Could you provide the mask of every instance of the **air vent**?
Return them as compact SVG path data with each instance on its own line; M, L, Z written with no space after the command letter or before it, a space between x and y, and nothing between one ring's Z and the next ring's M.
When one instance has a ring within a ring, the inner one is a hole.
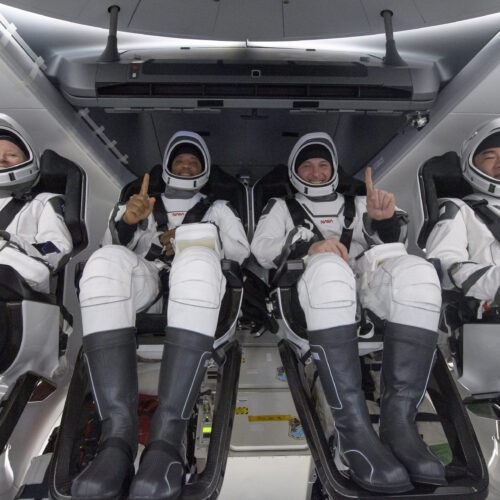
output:
M129 83L101 84L97 83L96 87L97 97L123 97L148 98L155 97L178 98L189 97L201 99L207 98L214 99L236 98L287 99L340 99L375 100L379 99L402 100L410 100L413 92L409 89L381 86L359 85L317 85L295 84L234 84L162 83L147 84L141 83Z

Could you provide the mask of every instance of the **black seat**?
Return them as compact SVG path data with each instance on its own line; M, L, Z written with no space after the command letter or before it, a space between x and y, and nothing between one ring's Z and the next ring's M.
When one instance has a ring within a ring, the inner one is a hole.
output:
M417 242L420 248L424 248L427 240L432 229L437 222L439 217L439 204L438 200L441 198L463 198L473 192L470 184L466 182L462 175L459 156L453 150L442 155L433 157L425 162L421 167L419 171L419 184L420 192L424 214L424 221L419 233Z

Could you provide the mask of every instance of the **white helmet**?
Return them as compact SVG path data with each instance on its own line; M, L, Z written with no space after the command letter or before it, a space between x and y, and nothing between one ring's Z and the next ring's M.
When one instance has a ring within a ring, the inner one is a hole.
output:
M321 132L315 132L304 135L297 141L290 154L288 164L289 177L292 184L299 192L311 198L323 197L334 193L338 185L339 180L337 151L332 138L327 133ZM320 185L307 183L297 175L297 168L306 160L314 157L319 157L324 158L329 161L332 166L332 176L328 181Z
M189 131L177 131L171 138L166 147L163 160L163 172L162 177L166 185L167 190L186 191L192 195L200 190L207 182L209 178L211 160L207 145L201 136L196 133ZM173 174L170 169L173 161L176 156L182 153L189 153L194 155L199 159L202 166L202 171L198 175L191 177L178 176Z
M6 115L0 113L0 140L8 140L14 144L22 150L26 158L26 160L14 166L5 168L0 168L0 197L5 197L13 195L19 196L28 191L35 183L38 179L40 171L39 161L37 156L26 139L27 135L15 121Z
M473 161L476 154L489 148L496 147L500 147L500 118L481 124L462 145L461 154L461 162L462 172L464 177L474 189L488 195L500 198L500 179L496 179L487 175L476 167Z

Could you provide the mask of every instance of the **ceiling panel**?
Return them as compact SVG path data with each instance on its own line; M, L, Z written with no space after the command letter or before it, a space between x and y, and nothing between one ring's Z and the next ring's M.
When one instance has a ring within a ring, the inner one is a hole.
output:
M395 15L393 22L395 32L443 24L500 12L500 0L268 0L42 0L0 0L0 10L3 4L60 19L105 28L109 26L108 6L115 4L121 7L118 22L119 30L167 36L177 36L225 40L277 40L330 38L369 35L384 32L384 25L379 13L383 9L391 9Z
M438 1L434 0L414 0L415 4L421 15L426 25L432 25L458 21L481 16L493 13L500 11L500 0L477 0L473 1L469 0Z
M283 6L285 25L285 38L316 38L321 36L325 33L329 33L328 37L343 37L359 35L367 32L369 25L362 3L358 0L316 0L312 2L308 0L284 0Z
M283 15L282 0L240 0L235 2L225 1L220 2L220 10L215 27L214 35L223 40L245 40L249 39L266 40L283 39Z
M219 9L220 2L212 0L149 0L140 2L130 24L130 30L138 32L148 32L152 34L169 34L173 36L192 36L196 38L212 38L214 34L213 29Z

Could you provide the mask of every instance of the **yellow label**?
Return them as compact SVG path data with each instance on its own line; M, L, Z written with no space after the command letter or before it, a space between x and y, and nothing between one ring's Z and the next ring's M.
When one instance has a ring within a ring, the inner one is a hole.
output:
M249 416L248 419L249 422L253 422L274 421L287 421L287 422L293 419L294 417L290 415L283 415L275 414L273 415L259 415Z
M247 415L249 410L248 411L248 407L236 407L235 412L236 415Z

